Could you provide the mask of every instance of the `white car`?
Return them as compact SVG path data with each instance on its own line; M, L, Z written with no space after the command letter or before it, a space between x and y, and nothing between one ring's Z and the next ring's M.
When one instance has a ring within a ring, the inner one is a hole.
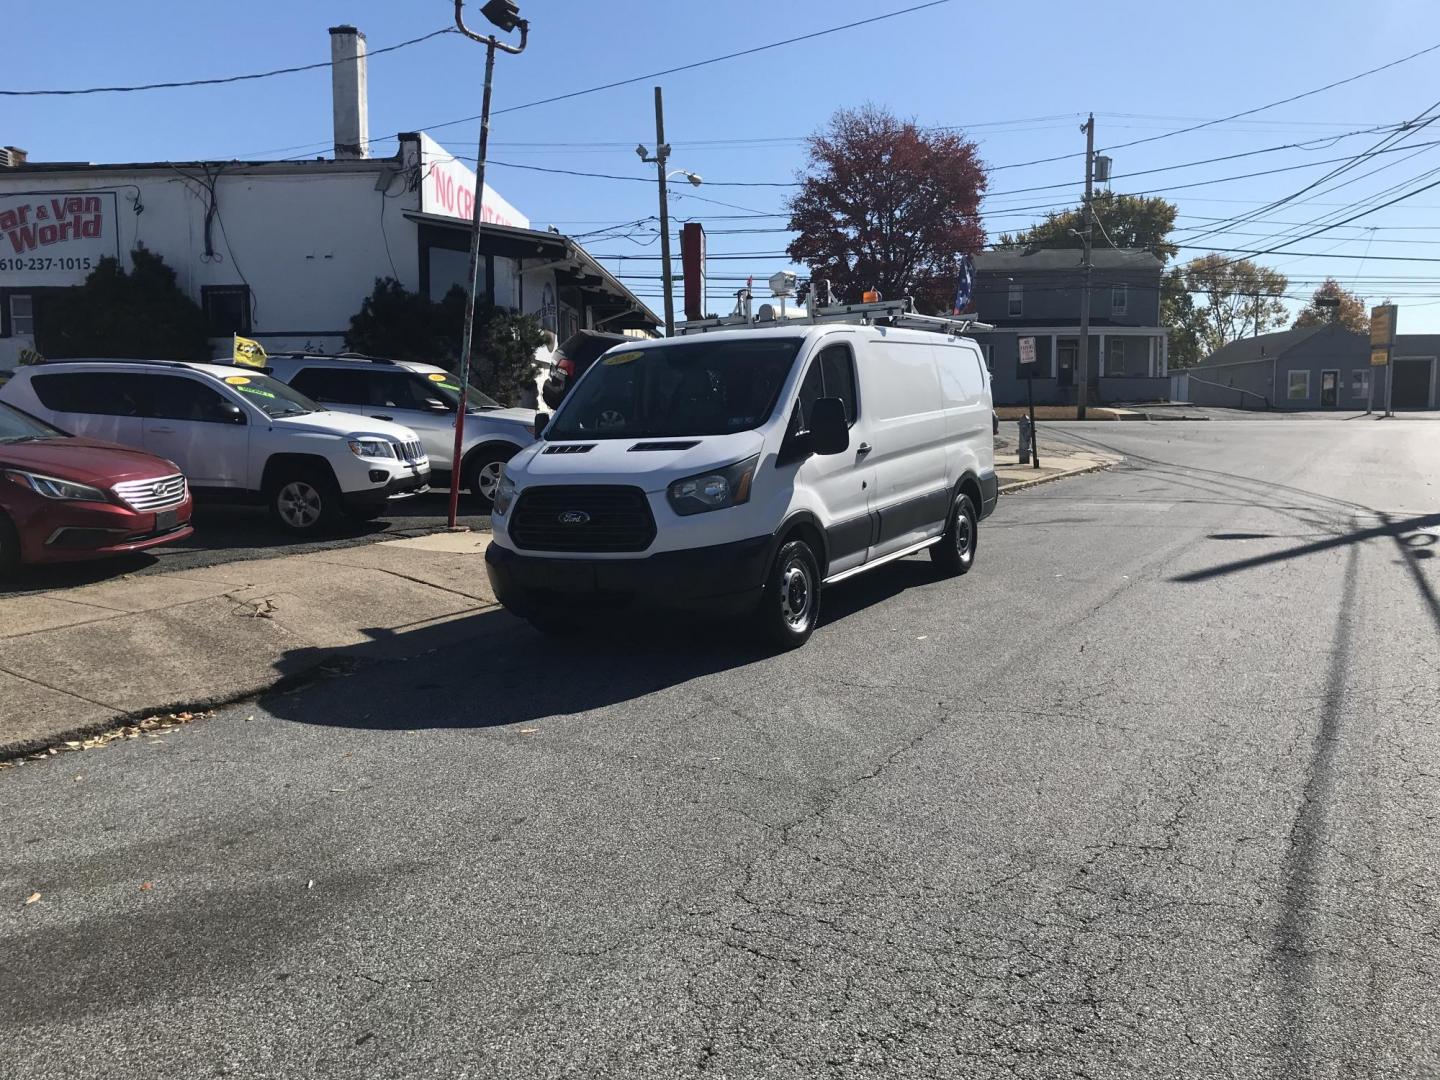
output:
M436 365L355 355L285 354L270 356L266 364L274 376L325 407L405 424L419 434L430 460L436 486L448 485L454 453L455 420L459 391L457 377ZM489 512L499 480L501 465L534 440L535 410L504 407L472 388L468 396L461 469L461 487L475 495L483 512Z
M784 648L802 644L815 628L822 587L926 548L944 574L966 574L976 555L979 523L997 504L989 376L978 345L956 333L965 323L905 315L893 326L819 322L776 328L757 326L614 347L587 371L540 434L540 440L507 463L496 498L486 569L500 602L545 631L565 632L581 613L643 606L753 614L764 637ZM932 321L939 330L902 328Z
M57 361L20 369L0 390L0 399L72 433L138 448L175 463L187 478L197 499L264 502L279 525L302 535L323 528L344 514L365 520L380 515L391 497L425 489L429 481L430 465L416 432L398 424L325 410L283 383L258 371L231 366L160 361L97 359Z

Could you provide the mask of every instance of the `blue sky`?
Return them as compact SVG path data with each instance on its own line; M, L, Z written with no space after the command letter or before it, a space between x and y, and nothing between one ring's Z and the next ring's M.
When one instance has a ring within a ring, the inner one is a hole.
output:
M1211 0L1204 4L1119 0L1103 5L1052 0L952 3L799 44L662 78L673 166L699 172L708 184L672 202L672 214L705 221L712 253L742 256L711 265L712 298L749 272L762 280L783 265L784 232L782 217L723 217L782 211L787 187L712 187L714 181L792 181L804 158L802 140L838 107L872 101L922 124L966 127L991 167L1084 150L1078 123L1093 109L1101 148L1183 128L1318 87L1440 42L1440 5L1430 0L1377 0L1361 5L1328 0ZM917 0L837 0L807 8L759 2L525 0L533 34L526 54L498 60L491 161L654 178L631 148L654 141L651 81L506 114L505 108L909 6ZM5 25L4 89L88 86L213 77L328 59L328 26L349 21L365 31L372 51L449 24L454 7L443 0L252 0L244 5L179 2L46 4L9 0ZM1178 202L1187 231L1294 193L1333 166L1315 162L1357 154L1381 138L1381 132L1325 141L1354 130L1411 119L1436 103L1439 51L1345 86L1233 122L1112 152L1117 192L1196 185L1162 193ZM0 141L29 149L33 160L143 161L329 154L329 72L322 70L229 86L81 97L0 99ZM1328 273L1372 300L1397 299L1401 332L1440 332L1440 192L1438 188L1310 240L1264 261L1289 275L1297 297ZM477 124L441 125L478 112L483 48L450 34L370 61L370 130L377 154L392 152L397 131L424 129L456 153L473 154ZM579 235L655 214L653 184L544 174L493 164L487 180L535 222ZM1231 249L1273 245L1275 235L1440 166L1439 122L1342 179L1386 167L1329 194L1320 190L1201 243ZM1044 206L1073 203L1079 192L1080 160L995 170L985 207L990 235L1022 226ZM607 260L644 296L658 294L654 227L640 226L623 235L598 234L590 249L633 257ZM1304 141L1309 145L1207 166L1169 169L1185 162ZM1302 168L1246 180L1199 184L1240 173L1298 165Z

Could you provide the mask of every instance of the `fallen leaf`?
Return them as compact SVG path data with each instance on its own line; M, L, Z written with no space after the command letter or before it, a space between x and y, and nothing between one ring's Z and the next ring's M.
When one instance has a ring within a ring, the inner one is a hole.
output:
M919 635L916 640L922 641L927 639L929 635Z
M153 882L146 881L141 883L139 887L141 891L147 891L153 889Z
M520 734L529 734L536 733L537 729L531 728L522 728L518 729Z
M308 879L306 889L313 889L315 886L315 881L312 879Z
M37 891L32 893L24 902L24 907L37 902L41 899L41 893Z

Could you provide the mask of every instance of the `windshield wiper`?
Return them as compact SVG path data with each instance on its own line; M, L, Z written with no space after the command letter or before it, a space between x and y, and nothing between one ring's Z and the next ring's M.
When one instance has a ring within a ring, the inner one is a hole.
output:
M39 434L29 434L6 439L0 440L9 444L36 441L42 441L58 437L53 435Z

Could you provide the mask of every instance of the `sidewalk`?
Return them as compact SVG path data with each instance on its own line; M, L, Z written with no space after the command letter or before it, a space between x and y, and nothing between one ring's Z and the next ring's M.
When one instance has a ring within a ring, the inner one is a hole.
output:
M368 545L145 576L123 576L102 583L42 593L0 596L0 759L72 739L150 714L203 708L253 695L323 666L342 648L349 655L360 645L365 659L396 659L515 625L500 616L480 556L489 540L487 533L444 533Z
M1040 426L1039 454L1041 467L1036 469L1028 463L1020 464L1017 459L1017 439L1010 432L1014 430L1013 425L1006 424L995 438L995 461L1002 496L1047 482L1106 468L1122 460L1119 456L1083 450L1066 444L1054 443L1047 440L1044 426Z
M201 710L266 692L319 671L407 657L498 633L513 633L519 624L501 612L491 592L481 557L490 537L482 531L438 534L155 574L120 576L100 583L41 592L0 595L0 760L84 737L156 714ZM1116 459L1041 442L1042 470L1014 464L1014 438L1000 436L995 450L1002 493L1108 466Z

